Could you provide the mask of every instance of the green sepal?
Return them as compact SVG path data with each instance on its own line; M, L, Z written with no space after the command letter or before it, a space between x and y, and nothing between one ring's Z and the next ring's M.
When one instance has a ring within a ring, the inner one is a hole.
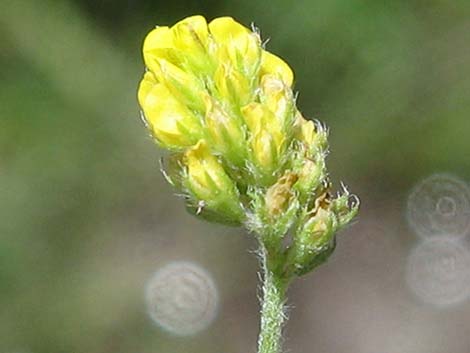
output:
M343 193L338 195L334 200L332 200L330 208L335 214L337 218L338 222L338 229L341 229L348 225L355 218L358 213L360 204L358 197L354 195L349 193L343 184Z
M192 215L202 219L209 222L223 224L229 226L237 227L242 225L243 221L239 218L231 218L226 215L228 214L222 214L212 210L203 204L202 203L198 205L191 202L186 203L186 210Z

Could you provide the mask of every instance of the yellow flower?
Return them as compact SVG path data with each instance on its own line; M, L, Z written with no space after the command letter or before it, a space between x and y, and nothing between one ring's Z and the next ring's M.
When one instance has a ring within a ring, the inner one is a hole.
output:
M210 74L212 65L208 59L207 52L208 35L206 20L201 16L192 16L179 22L172 27L158 27L149 33L144 41L143 48L144 61L149 70L153 72L158 81L166 85L169 90L180 100L191 109L203 112L204 105L202 100L201 93L204 89L204 83L201 79L201 74Z
M281 146L277 145L272 135L265 129L261 129L252 136L252 145L254 161L260 172L266 175L271 175L275 171L277 164L280 155L279 150Z
M295 117L294 113L295 103L291 89L280 79L273 75L264 75L261 80L260 89L261 87L261 98L262 102L278 119L287 135L289 130L292 130L293 124Z
M166 26L157 27L148 34L144 41L143 48L144 61L149 69L153 71L159 71L159 60L165 60L177 66L186 70L197 69L209 69L209 65L206 54L209 37L206 20L201 16L193 16L180 21L170 28Z
M205 98L206 108L205 123L211 145L215 151L222 154L227 160L234 164L239 166L243 165L247 149L244 129L242 124L243 122L236 118L230 116L214 99L207 95Z
M201 16L190 16L171 26L158 26L149 33L143 42L143 56L147 69L139 88L138 99L152 134L162 147L184 153L188 173L186 186L194 198L202 201L213 208L219 209L222 203L228 203L232 213L240 214L237 190L234 183L225 172L222 163L239 185L247 186L247 182L255 181L267 186L274 182L278 171L282 172L285 160L285 154L295 130L294 123L295 102L292 93L293 73L287 64L280 58L264 49L259 34L242 25L230 17L220 17L208 22ZM198 172L210 165L215 174ZM216 190L228 190L233 190L221 198ZM222 189L218 183L211 184L215 179L226 185ZM210 197L216 198L217 202L211 204ZM207 184L203 187L203 178Z
M266 176L271 174L279 167L279 163L286 146L286 136L282 128L282 124L277 118L266 106L259 103L252 103L242 108L242 114L251 133L252 162L256 165L259 171Z
M166 86L157 82L154 76L151 72L147 72L144 77L140 86L138 98L146 120L153 135L162 146L169 149L180 149L195 144L202 136L202 127L198 118L185 106L178 101L171 93Z
M241 221L244 215L244 212L239 199L239 193L233 181L226 173L222 165L216 157L212 155L209 148L204 140L200 140L195 146L188 149L185 153L184 160L184 164L187 170L184 179L184 185L199 204L208 210L222 215L231 220L236 221Z

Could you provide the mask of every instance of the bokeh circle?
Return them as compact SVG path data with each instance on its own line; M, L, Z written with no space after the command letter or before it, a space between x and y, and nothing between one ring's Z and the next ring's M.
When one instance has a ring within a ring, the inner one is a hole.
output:
M218 291L211 276L202 268L196 264L189 262L172 262L156 271L152 278L148 282L145 295L149 315L160 327L171 333L182 336L195 334L205 329L212 323L216 316L218 304Z
M444 307L454 305L462 302L470 297L470 252L464 244L451 238L436 238L425 240L412 250L409 256L407 265L406 274L407 283L413 292L423 301L439 307Z
M450 175L444 174L436 174L425 179L416 186L409 196L407 207L407 217L411 228L420 236L424 238L446 236L446 237L461 238L469 233L470 225L470 190L467 184L463 181Z

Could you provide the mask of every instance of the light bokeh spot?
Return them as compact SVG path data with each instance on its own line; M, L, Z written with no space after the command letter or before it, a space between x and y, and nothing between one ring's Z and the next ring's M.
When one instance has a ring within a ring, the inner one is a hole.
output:
M409 196L408 200L407 211L408 220L411 227L418 235L424 238L445 236L456 238L461 238L469 233L470 225L470 190L467 184L463 181L450 175L444 174L436 174L425 179L417 185Z
M462 302L470 297L470 253L466 246L460 242L456 241L451 238L435 238L422 241L417 247L413 249L409 256L407 265L406 276L408 284L411 289L421 300L439 307L445 307L457 304Z
M218 291L211 276L202 267L190 262L178 262L170 263L156 271L147 284L145 296L149 315L161 328L176 335L186 336L195 334L205 329L212 323L216 316L218 305Z

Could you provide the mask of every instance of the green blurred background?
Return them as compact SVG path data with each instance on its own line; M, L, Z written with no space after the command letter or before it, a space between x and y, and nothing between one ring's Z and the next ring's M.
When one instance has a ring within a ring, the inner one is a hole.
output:
M294 68L300 108L305 116L322 120L331 128L329 169L336 186L341 179L363 200L359 223L342 233L332 259L314 274L296 282L289 294L292 306L285 344L291 352L384 352L469 353L470 303L447 310L436 310L419 302L405 287L404 262L416 239L403 220L407 195L417 181L435 172L448 172L470 180L470 5L469 1L417 0L382 1L364 0L230 1L30 0L2 0L0 10L0 352L61 353L152 353L236 353L255 351L258 324L256 243L240 230L204 223L191 217L159 173L158 160L161 155L140 122L135 91L144 69L140 49L145 34L157 24L171 24L191 14L203 14L209 19L227 14L247 25L254 22L269 41L268 49L284 58ZM144 283L158 267L172 260L193 260L212 272L220 292L221 303L218 318L210 328L195 337L178 338L161 331L148 318L143 300Z

